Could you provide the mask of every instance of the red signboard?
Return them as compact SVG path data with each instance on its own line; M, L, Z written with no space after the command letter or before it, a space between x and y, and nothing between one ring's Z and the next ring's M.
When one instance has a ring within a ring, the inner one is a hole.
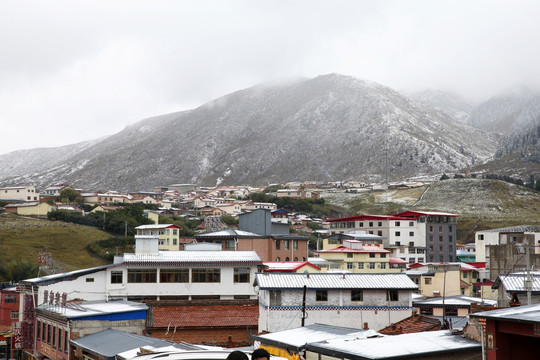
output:
M22 322L13 322L12 325L12 331L11 329L12 335L12 349L15 350L23 349L23 343L22 326Z

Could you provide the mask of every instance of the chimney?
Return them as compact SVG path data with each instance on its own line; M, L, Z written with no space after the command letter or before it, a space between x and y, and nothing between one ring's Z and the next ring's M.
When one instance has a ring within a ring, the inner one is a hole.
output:
M368 322L364 322L363 329L364 330L369 330Z

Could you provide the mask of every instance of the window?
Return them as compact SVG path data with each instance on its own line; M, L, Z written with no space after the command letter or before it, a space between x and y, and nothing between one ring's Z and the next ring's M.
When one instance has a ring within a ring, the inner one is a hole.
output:
M250 268L248 267L241 267L237 268L234 268L234 282L237 283L249 283L250 281Z
M439 232L442 232L443 230L443 225L439 225Z
M281 304L281 290L270 290L270 306L280 306Z
M63 349L64 353L68 353L68 349L69 345L68 340L68 332L66 329L64 332L64 339L63 344L64 342L64 347Z
M155 269L128 269L128 283L156 283L157 281L157 270Z
M351 290L351 301L363 301L363 291L361 290Z
M465 280L468 276L467 272L464 271L462 275L462 276Z
M13 319L18 319L19 317L19 311L13 310L11 311L10 312L10 318Z
M358 265L358 269L364 269L364 263L363 262L359 262Z
M396 221L395 224L396 227L400 226L400 221Z
M370 262L369 265L369 269L375 269L375 263L374 262Z
M369 222L369 227L373 227L373 222Z
M414 222L410 221L412 222L409 222L409 226L411 227L414 226Z
M51 345L51 326L49 323L47 326L47 344Z
M44 322L42 325L42 336L41 338L44 343L46 339L46 325Z
M424 257L418 257L418 261L419 263L423 263L424 261Z
M386 269L386 263L381 263L380 266L381 269Z
M122 284L123 282L123 272L121 271L112 271L111 274L111 284Z
M424 284L427 285L431 285L432 283L432 278L424 278Z
M173 229L173 235L177 235L178 231L178 229Z
M56 333L57 331L56 327L53 326L52 331L52 347L55 348L56 348Z
M347 258L353 258L353 254L351 253L347 253Z
M359 227L363 227L364 226L363 222L360 222L359 225Z
M429 232L433 232L433 225L429 225Z
M289 257L286 257L285 259L285 263L286 262L290 261Z
M290 249L290 242L289 240L285 240L285 249L288 250Z
M400 231L396 231L395 234L395 236L400 236Z
M7 294L6 294L4 298L4 303L8 304L9 303L16 303L17 299L17 295Z
M293 240L293 247L296 251L298 248L298 240Z
M316 290L316 301L328 301L328 291L326 290Z
M193 300L220 300L220 295L195 295L191 296L192 301Z
M189 282L189 269L161 269L160 272L160 283L185 283Z
M484 240L484 235L482 234L478 234L478 240Z
M86 278L86 282L88 283L89 282L94 282L94 278Z
M355 264L351 262L347 262L347 269L353 269L354 265Z
M41 321L38 321L37 324L37 329L36 334L38 342L39 341L41 340L41 328L42 324Z
M381 227L382 227L382 222L378 222L378 226Z
M62 329L59 328L58 331L58 350L62 351Z
M386 254L382 253L381 255L380 253L380 258L386 258Z
M192 282L195 283L203 283L207 282L210 283L216 283L220 282L220 269L218 268L204 268L202 269L192 269Z
M378 230L380 231L377 231L377 235L380 236L382 236L382 231Z
M280 250L280 240L277 240L276 238L276 250Z
M250 298L250 296L248 295L234 295L234 300L249 300Z
M280 262L280 257L276 257L276 262Z
M173 238L173 244L175 247L178 243L177 239L175 238Z
M235 248L235 240L233 239L231 240L226 240L225 247L226 249L230 250L234 250Z
M376 254L374 253L370 253L369 256L371 258L375 258L376 256Z
M389 290L387 293L387 301L397 301L399 300L398 291L396 290Z
M409 231L409 236L413 237L414 236L414 232L412 230L410 233Z

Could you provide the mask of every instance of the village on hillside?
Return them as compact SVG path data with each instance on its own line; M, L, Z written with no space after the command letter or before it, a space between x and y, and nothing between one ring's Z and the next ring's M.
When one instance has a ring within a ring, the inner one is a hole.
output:
M522 358L533 358L540 339L540 273L533 270L540 267L540 226L525 225L474 232L474 243L458 243L457 226L460 214L437 211L401 211L389 215L375 214L330 217L279 208L277 203L251 200L266 189L243 186L202 187L192 184L178 184L131 193L87 191L58 183L40 191L33 186L0 187L1 215L46 218L52 214L70 213L102 219L125 206L142 203L145 223L134 227L133 252L118 253L110 264L67 272L55 267L50 254L43 253L38 276L3 286L0 292L0 358L30 360L80 360L129 359L142 354L171 357L185 352L266 349L273 357L294 360L347 359L507 359L509 353ZM386 185L355 182L324 183L302 182L268 186L266 194L276 198L320 200L323 191L377 191L387 187L412 188L424 185L428 180ZM169 220L175 217L199 221L191 233Z

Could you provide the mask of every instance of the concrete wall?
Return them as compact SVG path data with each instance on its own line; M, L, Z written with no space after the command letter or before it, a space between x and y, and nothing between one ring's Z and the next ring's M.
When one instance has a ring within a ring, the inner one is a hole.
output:
M306 294L306 303L308 316L306 320L306 324L322 323L339 326L362 328L366 321L371 329L379 330L403 319L412 315L411 303L411 290L398 290L398 301L386 301L386 290L363 290L363 301L351 301L351 290L328 290L328 301L316 301L316 290L308 290ZM300 314L303 294L303 290L282 290L280 303L270 299L270 291L262 289L259 293L260 314L259 319L259 332L264 331L274 332L301 326L301 318Z

